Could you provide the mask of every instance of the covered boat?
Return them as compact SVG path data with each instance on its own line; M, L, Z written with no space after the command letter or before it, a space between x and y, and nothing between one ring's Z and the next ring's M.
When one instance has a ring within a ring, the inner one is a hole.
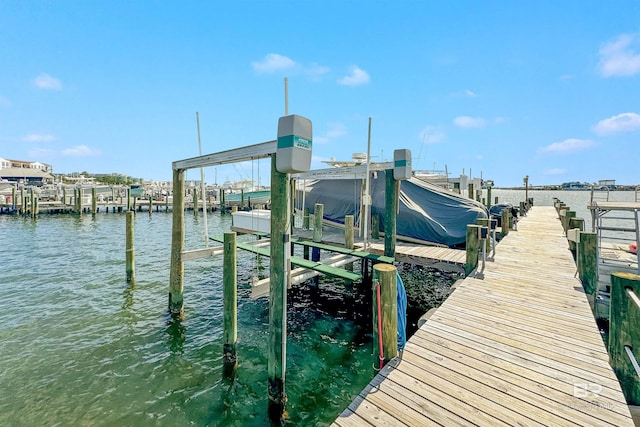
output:
M399 210L397 217L397 235L399 239L403 237L445 245L451 247L459 247L464 245L466 240L466 228L468 224L476 224L477 219L488 218L488 211L481 203L435 185L416 178L400 181ZM304 200L303 205L313 213L315 203L322 203L324 207L323 216L326 221L344 224L345 215L354 215L357 220L361 210L363 179L336 179L332 177L327 179L298 180L297 200ZM380 228L384 233L385 188L385 170L371 171L370 192L372 197L371 216L378 215L380 219ZM336 168L334 174L340 174L340 168Z

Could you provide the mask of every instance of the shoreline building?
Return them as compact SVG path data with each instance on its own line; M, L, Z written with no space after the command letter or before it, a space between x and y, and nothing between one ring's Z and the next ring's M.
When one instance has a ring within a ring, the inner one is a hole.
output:
M51 165L38 162L30 162L26 161L5 159L0 157L0 180L33 185L42 185L54 182L53 169Z

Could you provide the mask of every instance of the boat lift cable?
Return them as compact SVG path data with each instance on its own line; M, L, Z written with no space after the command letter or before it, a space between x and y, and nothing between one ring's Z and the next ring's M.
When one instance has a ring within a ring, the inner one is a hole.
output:
M208 247L209 243L208 232L207 209L206 204L206 189L204 177L204 169L202 166L200 169L201 185L201 189L203 209L204 231L205 247ZM199 155L202 156L201 139L199 119L199 115L196 111L197 129L198 137ZM197 213L198 206L193 206Z

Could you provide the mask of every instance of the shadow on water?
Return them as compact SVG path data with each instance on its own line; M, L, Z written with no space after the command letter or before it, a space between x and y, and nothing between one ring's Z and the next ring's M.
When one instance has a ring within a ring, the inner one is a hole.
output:
M170 351L173 353L183 354L187 328L183 325L182 321L179 317L174 315L168 314L168 319L167 319L165 332L167 333L167 345Z

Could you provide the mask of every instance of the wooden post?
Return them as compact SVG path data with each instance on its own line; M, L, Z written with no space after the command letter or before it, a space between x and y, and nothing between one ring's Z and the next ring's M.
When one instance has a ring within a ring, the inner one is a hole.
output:
M376 214L371 216L371 237L374 239L379 239L380 235L379 230L380 232L379 225L379 216L380 215Z
M21 206L20 210L20 214L24 214L26 209L25 206L24 188L21 188L20 191L20 206Z
M237 332L237 265L236 232L224 232L224 254L223 277L223 334L224 338L223 351L223 367L225 376L232 377L237 367L237 356L236 352Z
M497 195L494 200L494 204L496 205L499 204L499 198Z
M580 232L580 240L578 244L577 256L577 260L579 277L581 281L588 299L593 308L597 292L598 282L597 245L597 234L593 232Z
M126 214L126 279L127 283L135 283L135 266L134 264L135 260L134 241L134 223L135 213L129 210Z
M501 229L502 235L503 237L507 235L508 235L510 226L509 221L510 223L511 214L510 209L503 209L502 212L501 225Z
M165 202L165 212L168 212L169 196L169 194L167 194L164 196Z
M181 256L184 246L184 180L185 170L173 170L173 197L172 220L172 237L169 299L168 304L170 313L173 315L183 316L183 297L184 265Z
M286 355L286 340L287 326L286 322L287 298L287 278L290 268L286 254L290 244L290 240L287 227L288 217L288 194L287 175L276 170L276 154L272 154L271 159L271 225L269 314L268 370L268 407L269 417L273 420L280 420L282 416L287 399L285 389Z
M92 215L96 216L95 215L97 212L97 191L96 187L92 187Z
M393 179L393 169L389 169L385 171L385 206L384 229L384 256L395 257L396 233L396 221L398 209L398 200L399 194L400 182Z
M323 211L324 205L317 203L314 206L314 218L313 241L316 242L322 242L322 237Z
M374 354L376 358L375 365L378 369L381 358L379 352L378 308L377 293L376 286L380 286L381 299L380 297L383 353L384 356L383 363L386 363L397 356L397 332L398 328L397 319L397 298L396 267L392 265L384 263L378 263L373 266L373 324Z
M486 200L487 202L486 206L488 210L489 209L491 208L491 202L492 188L493 187L489 186L487 188L487 196Z
M611 365L619 381L628 405L640 405L640 380L634 368L627 349L631 350L634 359L640 356L640 332L637 327L640 322L640 308L632 298L640 296L640 275L628 272L612 272L611 279L610 323L608 347Z
M479 245L479 231L480 225L469 224L467 225L466 240L466 257L465 272L466 276L469 276L473 270L477 268L478 263Z
M473 191L474 185L473 187L473 182L469 182L468 185L468 198L472 199L473 201L474 197Z
M584 219L582 218L578 218L574 217L569 219L569 224L567 230L569 230L577 228L582 232L584 229ZM569 242L569 249L574 252L576 251L577 246L576 242L570 241Z
M150 195L149 194L148 205L149 214L150 216L152 215L153 203L153 197Z
M354 249L354 215L345 215L345 248L350 249ZM345 265L345 269L352 271L353 269L353 263L349 263Z
M490 231L488 232L485 244L485 248L486 254L489 254L491 248L491 244ZM477 219L477 225L486 227L490 227L490 219L485 219L479 218L481 219Z
M574 211L567 211L565 214L564 225L565 235L569 227L570 221L571 219L576 217L576 212Z
M194 188L193 191L193 196L192 201L193 199L193 204L194 216L196 216L197 218L198 212L199 203L198 196L198 192L197 188Z
M33 187L31 187L30 192L30 212L32 217L35 218L36 216L35 207L36 203L35 198L34 191Z
M62 204L64 206L66 206L67 196L66 191L66 187L63 187L63 191Z
M305 207L303 211L303 229L308 230L310 229L310 219L309 208Z
M131 193L130 187L126 189L127 205L127 211L131 210L131 197L130 193Z

